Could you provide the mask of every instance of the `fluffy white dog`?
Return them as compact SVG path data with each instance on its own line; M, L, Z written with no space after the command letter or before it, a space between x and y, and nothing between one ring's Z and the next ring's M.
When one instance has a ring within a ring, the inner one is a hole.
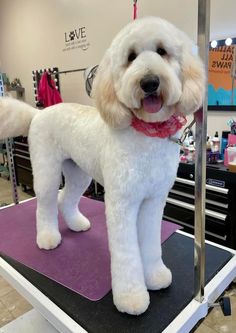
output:
M168 138L178 132L184 122L184 115L195 112L202 104L205 82L204 69L201 60L193 53L194 46L187 36L171 24L160 18L149 17L136 20L129 24L116 36L101 62L95 82L93 91L96 103L96 108L67 103L59 104L39 111L21 102L8 98L1 98L0 103L0 138L29 134L30 152L34 177L34 187L37 198L37 243L40 249L52 249L58 246L61 241L57 218L58 210L57 200L61 171L65 177L65 186L59 197L59 207L69 228L74 231L84 231L90 228L89 220L78 211L79 199L91 181L91 177L105 187L106 215L111 261L112 286L114 303L119 311L137 315L143 313L149 305L149 291L168 287L172 280L171 272L163 263L162 258L160 234L162 215L168 193L175 179L179 160L179 146Z

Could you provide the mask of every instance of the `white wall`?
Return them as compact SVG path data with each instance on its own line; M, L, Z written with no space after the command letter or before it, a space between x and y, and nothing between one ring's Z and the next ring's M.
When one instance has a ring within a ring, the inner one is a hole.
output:
M7 72L11 79L19 76L26 90L26 101L30 103L34 102L31 70L55 66L62 70L87 67L98 64L105 50L109 45L115 34L127 23L132 19L133 1L121 0L115 2L108 0L39 0L0 0L0 56L3 71ZM193 39L196 35L196 23L196 0L181 0L182 5L188 13L188 19L184 20L168 11L171 5L175 14L179 4L172 5L173 0L165 0L165 6L158 4L155 0L149 1L139 0L138 16L151 15L159 15L168 18L184 30L188 32ZM84 84L82 72L73 74L61 75L61 87L62 95L65 101L78 101L82 103L90 102L84 92ZM88 40L90 47L85 52L80 49L67 52L62 51L65 46L64 39L64 33L85 25Z
M236 1L234 0L211 0L211 14L210 21L211 19L210 30L211 40L216 39L224 39L228 37L236 37Z
M34 104L32 77L32 70L48 67L57 66L61 70L66 70L87 67L98 64L105 50L116 33L127 23L132 19L132 9L133 1L121 0L117 1L105 0L13 0L0 0L0 57L1 69L8 74L11 80L18 76L26 90L25 98L28 103ZM138 0L138 17L149 15L161 16L169 20L187 33L192 39L197 40L197 0L166 0L162 1L152 0ZM211 19L211 37L219 39L229 36L236 37L236 25L235 21L236 5L236 0L212 0ZM74 73L60 76L62 96L65 102L74 101L87 104L92 102L85 93L83 75L82 73ZM62 51L65 46L63 34L81 26L86 26L87 39L91 46L85 51L78 49L67 51ZM230 117L231 113L209 113L209 134L216 129L220 131L224 127L225 119Z

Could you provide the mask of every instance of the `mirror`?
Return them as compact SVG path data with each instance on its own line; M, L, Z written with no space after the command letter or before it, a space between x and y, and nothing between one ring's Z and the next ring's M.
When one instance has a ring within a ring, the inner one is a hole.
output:
M212 41L209 48L208 87L208 110L232 111L236 111L236 38L228 38L225 40Z

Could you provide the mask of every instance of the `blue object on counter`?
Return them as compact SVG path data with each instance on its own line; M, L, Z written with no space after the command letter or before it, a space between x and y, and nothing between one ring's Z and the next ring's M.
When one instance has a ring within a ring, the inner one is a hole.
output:
M222 132L221 145L221 159L224 160L224 152L228 144L228 134L230 134L230 131L224 131Z

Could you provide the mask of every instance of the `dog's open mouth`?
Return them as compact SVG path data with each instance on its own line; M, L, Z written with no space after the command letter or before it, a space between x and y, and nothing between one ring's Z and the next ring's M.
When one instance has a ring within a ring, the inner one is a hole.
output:
M157 94L151 94L149 95L144 97L144 98L142 101L142 106L145 112L146 111L148 113L156 113L160 111L163 105L163 100L161 95L158 96Z

